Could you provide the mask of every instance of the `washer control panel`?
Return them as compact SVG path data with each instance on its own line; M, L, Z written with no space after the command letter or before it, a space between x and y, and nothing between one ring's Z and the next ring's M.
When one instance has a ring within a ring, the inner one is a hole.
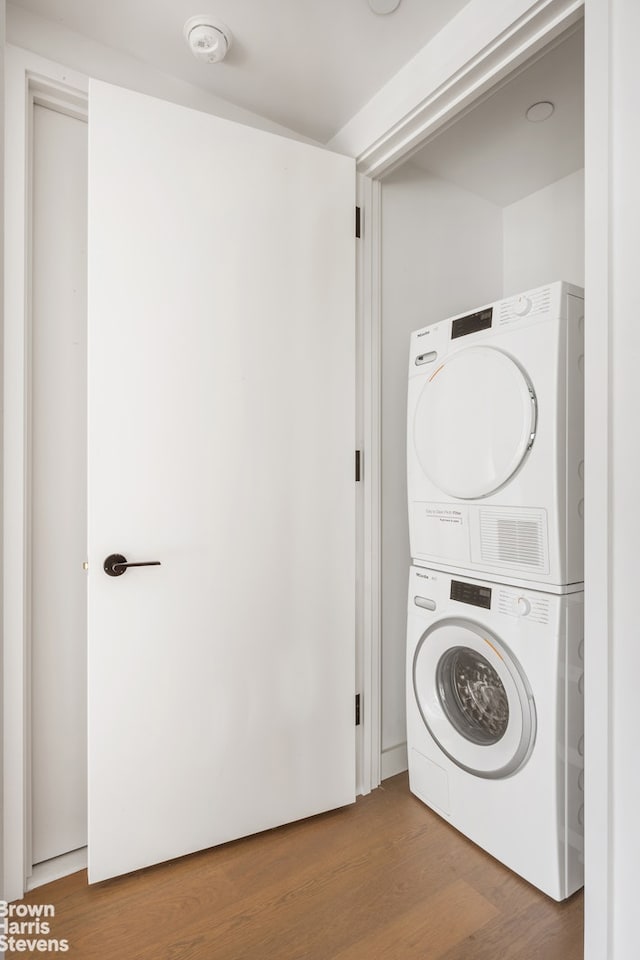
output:
M438 611L455 612L462 617L466 606L468 615L472 615L470 608L478 608L478 618L481 610L489 611L533 624L546 625L553 621L561 598L532 589L500 584L490 581L476 580L414 565L410 571L409 600L412 608L417 608L426 614Z
M491 609L491 603L492 589L488 586L452 579L450 590L450 599L471 605L487 609Z
M548 599L538 594L531 594L524 592L517 592L509 590L499 590L497 596L497 610L501 613L517 618L525 617L533 622L545 624L549 622L550 603Z

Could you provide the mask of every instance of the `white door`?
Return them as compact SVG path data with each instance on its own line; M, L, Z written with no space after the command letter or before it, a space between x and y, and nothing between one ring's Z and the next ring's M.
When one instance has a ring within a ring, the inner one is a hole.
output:
M90 91L89 154L89 878L93 882L352 802L355 794L354 654L354 233L355 173L353 160L96 81ZM130 562L159 561L109 577L102 566L110 554L121 554Z

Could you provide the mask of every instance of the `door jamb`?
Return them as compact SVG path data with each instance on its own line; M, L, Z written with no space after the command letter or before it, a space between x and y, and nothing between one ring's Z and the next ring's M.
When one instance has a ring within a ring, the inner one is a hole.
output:
M357 792L364 795L379 786L381 779L381 611L380 594L381 572L381 489L380 450L381 378L380 307L381 303L380 222L381 181L365 176L357 175L357 202L361 211L361 230L357 245L357 344L356 395L358 445L363 449L362 489L358 504L357 555L357 613L356 674L360 688L363 692L362 724L357 753Z

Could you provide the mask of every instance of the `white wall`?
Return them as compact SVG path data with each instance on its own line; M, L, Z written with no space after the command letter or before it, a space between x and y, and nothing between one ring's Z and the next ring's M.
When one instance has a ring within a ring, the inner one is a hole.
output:
M6 24L7 42L30 51L80 73L175 103L299 140L309 141L298 134L250 111L240 108L209 92L163 72L129 55L90 39L67 28L61 23L46 19L8 3Z
M503 209L504 236L504 276L503 295L507 296L560 279L584 286L584 170L579 170Z
M501 296L502 286L502 209L481 198L408 164L384 181L382 187L382 654L382 778L406 768L404 654L406 638L406 604L409 552L406 494L406 399L408 346L410 331Z

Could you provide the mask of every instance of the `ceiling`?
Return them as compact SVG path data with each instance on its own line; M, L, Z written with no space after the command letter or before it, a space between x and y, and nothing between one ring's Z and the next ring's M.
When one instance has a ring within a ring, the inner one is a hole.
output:
M512 203L583 167L584 163L584 85L583 32L582 27L556 45L439 135L411 158L411 163L437 176L457 184L501 206ZM530 123L525 118L526 109L533 103L548 99L556 105L553 117L541 123Z
M451 19L469 0L402 0L396 11L383 17L372 12L366 0L12 0L14 5L125 53L310 138L325 143ZM187 18L205 12L225 21L233 33L233 45L224 63L208 64L195 60L184 41L182 29Z

